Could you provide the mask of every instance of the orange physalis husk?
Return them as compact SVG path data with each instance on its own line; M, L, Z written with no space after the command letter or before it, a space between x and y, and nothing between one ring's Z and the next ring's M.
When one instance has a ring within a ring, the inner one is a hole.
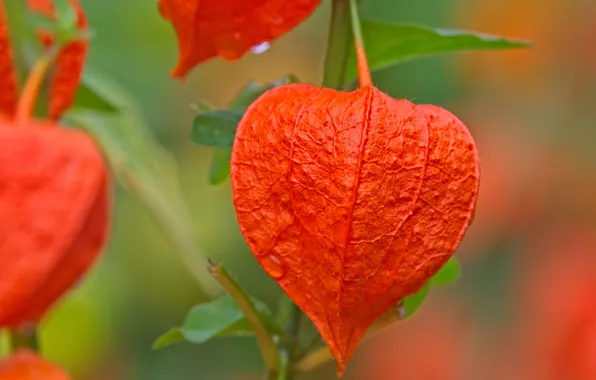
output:
M13 63L13 55L7 21L4 7L4 3L0 3L0 91L0 116L8 116L14 114L16 107L18 94L17 93L17 83Z
M0 120L0 254L0 327L12 328L39 322L49 308L83 276L100 253L108 235L109 225L109 179L102 153L93 139L82 131L62 127L52 122L30 119L27 113L35 99L37 86L42 76L36 70L41 66L36 67L31 75L19 104L18 116L11 114ZM0 66L8 64L8 61L0 61Z
M322 0L221 0L211 1L189 0L159 0L159 9L162 17L171 22L177 35L179 51L179 59L176 67L171 74L175 77L185 77L188 71L198 64L218 56L228 60L236 60L240 58L253 47L263 43L272 41L286 33L310 16L320 4Z
M38 356L34 352L27 350L19 350L6 359L0 361L0 380L71 380L70 376L60 368L54 364L49 362Z
M82 132L39 121L32 121L26 124L17 126L9 122L0 122L0 230L3 238L0 244L0 326L12 326L39 321L47 309L85 273L101 250L108 234L108 178L103 158L92 138Z
M49 118L53 120L58 120L67 109L71 106L77 91L84 68L89 46L89 42L85 40L77 40L69 43L59 51L50 85ZM31 11L40 13L48 17L54 17L54 9L52 0L28 0L28 6ZM70 0L71 5L76 8L77 16L77 26L81 31L85 31L88 26L86 17L82 8L77 0ZM54 42L54 37L46 31L39 31L39 36L43 44L47 47L51 46Z
M418 291L451 257L470 223L475 205L479 181L478 157L474 141L463 123L448 111L432 105L415 105L405 100L395 100L368 84L350 93L301 84L291 84L268 91L249 107L238 127L231 160L231 177L234 203L241 232L260 264L314 323L338 363L338 374L342 374L361 338L374 320L405 297Z
M512 286L516 289L513 306L518 316L517 321L504 341L508 344L507 349L520 360L514 364L524 362L523 368L513 365L511 371L514 375L502 378L546 379L551 380L563 379L588 380L596 379L596 237L593 226L583 220L576 221L564 218L552 222L526 243L523 257L517 264Z

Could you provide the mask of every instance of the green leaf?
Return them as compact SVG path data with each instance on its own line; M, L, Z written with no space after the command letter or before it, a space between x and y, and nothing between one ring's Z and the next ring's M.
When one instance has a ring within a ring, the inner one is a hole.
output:
M457 260L452 257L435 275L431 280L432 285L449 285L455 283L459 278L461 274L461 268Z
M77 22L78 20L78 15L76 10L69 0L54 0L54 4L56 17L56 28L57 36L61 44L66 44L76 39L79 33Z
M153 348L161 348L176 343L184 341L197 344L204 343L214 338L230 336L250 336L254 334L249 323L244 316L243 312L229 295L211 302L200 304L191 309L181 327L172 329L161 336L154 342ZM265 325L271 334L279 335L283 333L282 329L275 323L268 308L261 302L255 299L251 299L261 319L267 321Z
M205 101L201 100L191 104L190 108L196 112L197 114L206 112L216 109L212 105Z
M182 195L179 184L177 165L171 154L158 143L150 131L133 96L129 94L116 82L106 76L87 71L87 85L101 99L105 99L118 111L114 113L105 112L79 104L64 116L68 124L79 127L91 134L97 141L107 158L118 181L145 205L160 226L186 266L208 294L214 294L214 284L206 268L207 261L204 254L197 249L188 206Z
M530 42L510 40L502 37L469 31L457 30L437 29L419 25L401 24L391 24L367 19L362 25L368 61L371 71L382 69L410 60L426 56L454 52L477 50L492 50L518 48L523 48L531 46ZM352 48L346 77L353 80L357 74L355 62L355 56Z
M237 126L241 119L247 107L265 92L273 88L292 83L297 83L298 79L294 75L290 75L281 79L263 84L255 82L251 82L242 88L226 110L220 109L211 109L203 103L200 103L194 107L199 113L195 117L191 131L191 141L200 145L217 148L232 148Z
M402 305L405 312L404 319L409 317L415 313L420 307L427 296L432 286L439 286L452 284L457 281L461 273L461 270L458 261L452 257L426 284L423 288L413 295L404 298Z
M71 2L68 0L53 0L57 23L61 24L61 25L73 28L76 28L77 20L77 13Z
M49 32L56 32L57 27L55 20L51 19L51 18L44 14L39 13L27 12L26 15L26 19L29 26L35 30L41 30Z
M191 131L191 141L197 144L210 147L221 148L232 148L237 126L243 115L243 111L221 110L209 110L195 116Z
M217 185L225 181L229 177L230 171L231 149L215 149L213 153L212 160L210 168L209 177L211 185Z
M198 113L193 123L191 134L191 140L197 144L216 148L213 155L209 175L210 184L215 185L222 183L229 177L231 150L235 136L237 126L247 107L268 90L287 84L300 82L294 75L289 75L278 80L262 84L252 81L242 88L231 102L228 110L218 110L203 102L193 105L193 109Z
M74 107L87 109L110 113L116 113L120 111L118 105L114 104L110 98L110 94L102 94L101 90L97 90L101 88L102 84L98 83L99 79L97 76L92 73L85 71L82 76L81 81L76 93L74 103Z
M284 85L292 83L300 83L299 78L291 74L278 80L262 84L254 81L249 82L246 86L241 89L229 106L229 109L236 110L244 110L257 99L268 90Z
M157 349L161 348L177 343L185 341L185 336L181 328L173 328L163 334L155 340L152 346L153 349Z
M403 299L403 307L405 311L405 314L402 319L408 318L414 314L420 307L427 296L429 292L430 288L430 281L420 290L416 293Z

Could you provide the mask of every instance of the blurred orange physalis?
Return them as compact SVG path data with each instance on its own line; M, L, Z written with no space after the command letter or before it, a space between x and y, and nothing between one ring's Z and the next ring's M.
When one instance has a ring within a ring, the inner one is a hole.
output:
M0 380L71 380L70 376L60 368L54 364L49 362L38 356L34 352L27 350L20 350L0 362Z
M12 114L16 111L17 95L17 82L14 73L13 60L10 37L6 20L5 10L3 4L0 4L0 90L0 114Z
M269 42L285 34L311 15L320 4L322 0L202 0L159 0L159 8L161 15L172 23L178 38L179 54L178 64L171 74L176 77L184 77L190 69L203 62L218 56L228 60L237 60L254 46Z
M17 327L24 324L36 323L42 318L49 307L80 279L100 252L108 236L109 208L109 179L101 152L91 137L81 131L65 128L49 121L31 119L30 113L49 62L43 57L32 70L17 104L3 107L0 122L0 237L0 327ZM7 71L0 81L0 91L5 99L18 99L13 85L15 73ZM0 55L0 67L12 67L11 53L6 52ZM0 29L6 33L6 21L2 19ZM54 86L60 86L56 78L73 79L62 76L54 78Z
M585 289L578 289L579 295L577 304L571 305L572 313L566 333L562 339L557 357L555 355L555 372L563 378L567 376L574 379L581 380L587 380L596 379L596 284L592 284Z
M281 86L265 93L250 106L238 126L231 159L231 177L235 209L242 234L263 268L314 323L338 363L338 373L342 374L356 347L371 323L405 297L418 291L451 257L470 223L476 202L479 179L478 158L474 141L464 124L448 111L434 105L415 105L408 101L393 99L372 86L363 48L357 46L361 87L351 93L301 84Z
M55 120L59 119L63 113L71 106L82 75L88 50L88 41L79 39L71 42L61 47L57 57L54 72L51 79L50 92L50 97L48 115L50 119ZM28 0L28 6L31 11L40 13L48 17L53 18L55 13L52 0ZM77 0L69 0L71 4L75 9L77 13L77 26L81 32L87 29L87 20L82 8ZM46 48L50 48L55 42L55 37L47 31L40 30L38 33L42 42Z

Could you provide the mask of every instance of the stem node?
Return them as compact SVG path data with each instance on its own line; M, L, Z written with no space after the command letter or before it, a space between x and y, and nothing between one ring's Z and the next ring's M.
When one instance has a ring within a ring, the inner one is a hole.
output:
M359 14L357 0L349 0L351 19L352 30L354 38L354 43L360 87L362 88L372 85L372 79L366 55L364 41Z

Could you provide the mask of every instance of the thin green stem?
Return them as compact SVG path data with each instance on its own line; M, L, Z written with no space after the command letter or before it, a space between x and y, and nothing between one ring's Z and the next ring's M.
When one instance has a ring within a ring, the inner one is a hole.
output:
M282 297L279 302L277 308L277 316L276 318L279 326L287 326L291 317L292 305L293 302L291 300L286 294L282 294Z
M280 314L280 322L283 322L286 335L291 338L293 342L297 342L303 314L299 308L288 298L285 296L280 305L279 316ZM283 342L283 341L278 344L278 372L275 380L292 380L294 377L294 370L293 363L296 359L298 352L296 345L291 342Z
M354 39L357 65L360 87L364 87L372 85L372 80L369 67L367 60L364 41L359 14L358 5L358 0L349 0L352 31Z
M322 86L327 88L340 89L344 86L345 76L351 41L350 22L350 9L347 0L333 0L330 27L324 66Z
M292 380L294 376L294 373L292 365L292 357L291 350L282 347L279 351L279 362L278 366L279 366L277 377L271 379L278 380Z
M39 352L40 350L39 342L37 334L36 326L32 325L33 326L24 326L14 329L9 332L10 343L12 351L14 352L20 349L27 349Z
M49 54L48 55L41 57L34 66L29 75L22 90L16 112L15 120L19 123L24 123L31 118L43 81L52 61L53 56Z
M301 320L303 315L301 311L297 306L297 305L292 302L290 306L289 318L288 319L285 330L289 336L295 337L298 335L301 323Z
M252 328L265 363L267 372L271 379L275 379L278 372L278 350L273 338L270 334L260 317L254 305L250 299L220 263L209 260L208 270L214 278L230 295L238 305Z

